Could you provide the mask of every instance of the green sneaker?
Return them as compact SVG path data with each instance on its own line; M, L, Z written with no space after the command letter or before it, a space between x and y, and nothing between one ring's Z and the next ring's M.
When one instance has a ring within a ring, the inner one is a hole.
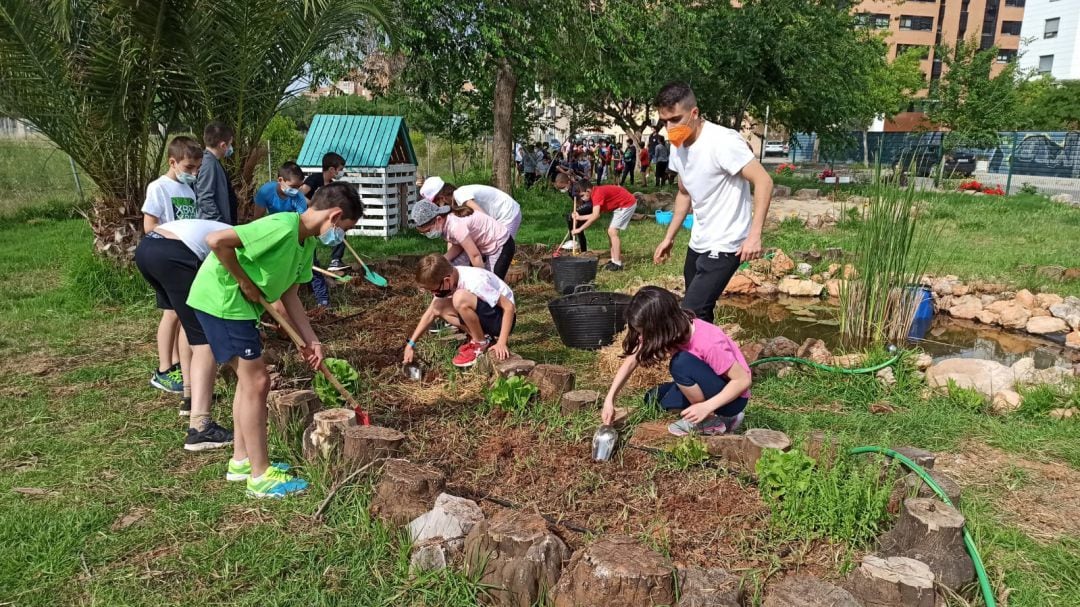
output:
M251 465L248 459L239 462L230 458L228 465L227 473L226 477L227 481L245 481L249 479L251 474ZM283 472L287 472L290 468L289 464L281 462L277 463L272 463L271 467L275 468Z
M154 387L167 392L183 394L183 378L179 365L175 365L163 373L155 370L150 379L150 384Z
M260 479L249 477L246 482L246 493L247 497L279 499L305 491L308 485L307 481L297 478L272 466L271 465Z

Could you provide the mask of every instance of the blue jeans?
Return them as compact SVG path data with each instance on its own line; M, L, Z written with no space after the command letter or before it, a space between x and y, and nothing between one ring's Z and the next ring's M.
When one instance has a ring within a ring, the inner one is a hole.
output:
M313 271L311 286L315 300L317 305L329 305L329 290L324 277L319 273ZM313 265L317 267L322 267L318 260L317 253L316 253L313 260Z
M654 402L666 410L681 410L693 405L683 394L678 386L687 387L697 385L706 399L714 397L726 387L728 380L718 374L704 361L686 351L680 351L673 356L670 363L670 369L673 380L650 390L645 397L647 403ZM715 414L722 417L734 417L745 409L749 399L741 396L716 410Z

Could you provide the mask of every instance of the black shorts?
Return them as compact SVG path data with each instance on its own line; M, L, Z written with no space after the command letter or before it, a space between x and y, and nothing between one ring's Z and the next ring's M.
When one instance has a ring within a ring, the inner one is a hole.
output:
M260 334L255 320L243 320L223 319L197 310L195 311L207 334L210 347L216 361L220 364L225 364L238 357L247 360L255 360L261 357L262 342Z
M501 333L504 313L503 308L496 306L492 306L478 297L477 302L476 310L482 330L487 335L497 339ZM511 332L516 324L516 313L512 323Z
M512 263L516 250L516 243L513 237L508 237L499 253L499 256L493 264L492 272L501 279L505 279L507 273ZM485 262L488 260L485 257Z
M183 327L190 345L195 346L208 344L205 333L193 310L186 302L201 261L181 240L169 239L153 232L142 239L135 251L134 258L138 269L155 291L158 308L175 311Z

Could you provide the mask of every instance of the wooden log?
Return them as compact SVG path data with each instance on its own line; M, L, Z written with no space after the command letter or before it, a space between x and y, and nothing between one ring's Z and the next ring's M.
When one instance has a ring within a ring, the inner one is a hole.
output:
M904 455L915 462L918 465L928 470L933 468L936 460L936 457L934 453L916 447L908 446L900 447L893 449L898 453Z
M805 450L806 455L818 461L819 465L830 466L836 459L839 446L838 441L823 431L819 430L815 430L810 433L806 441Z
M953 505L958 508L960 504L961 494L961 488L955 480L941 472L936 470L928 470L929 475L944 492ZM910 473L904 479L904 485L905 495L913 497L939 499L934 491L915 473Z
M345 429L343 459L351 467L357 467L380 460L400 456L403 450L405 435L396 430L378 426L355 426Z
M722 569L707 569L696 567L678 567L679 600L675 607L740 607L743 603L743 580L739 576L733 575Z
M563 564L570 556L570 551L562 540L548 529L546 521L538 514L505 509L496 513L492 518L479 522L468 534L465 541L465 560L467 572L478 577L479 583L489 587L484 603L512 607L532 607L540 597L548 595L559 579Z
M561 411L563 415L569 415L576 412L585 411L595 412L602 396L596 391L592 390L573 390L562 395L560 402Z
M575 374L573 370L564 366L548 364L540 364L535 366L529 375L529 380L538 386L541 400L547 402L554 402L567 392L572 391L575 386Z
M303 439L303 456L305 460L313 461L321 457L334 461L342 453L344 441L344 429L356 425L355 413L352 409L336 408L317 412L313 416L313 421L305 431Z
M905 557L925 563L933 573L937 582L953 590L958 589L974 580L975 572L973 563L964 546L963 538L964 516L957 510L935 499L921 498L909 498L904 501L896 524L893 529L880 537L880 553L886 557Z
M630 606L671 605L675 603L675 591L671 566L660 554L631 538L623 536L603 537L594 543L575 552L555 588L553 607L604 606Z
M403 526L432 509L437 497L445 490L446 476L439 470L431 466L415 464L403 459L389 459L382 466L382 476L375 488L369 510L372 515L395 526Z
M848 591L812 576L802 574L790 575L767 589L762 607L865 607L854 598Z
M867 607L935 607L934 575L926 564L914 559L899 557L884 558L874 555L868 555L863 558L861 565L849 574L848 585L852 594Z
M312 390L298 390L294 391L272 391L268 396L267 401L270 426L283 433L290 428L296 428L305 429L311 424L315 413L321 410L322 406L318 396Z
M764 451L768 449L778 449L784 452L791 448L791 440L787 435L778 431L762 429L752 429L741 435L724 435L703 437L710 455L721 458L736 469L753 474L757 463Z
M506 274L505 281L507 285L515 285L526 280L528 277L528 268L523 265L512 265L508 270Z
M480 373L492 377L493 379L506 378L517 376L528 377L537 364L533 361L524 359L519 354L511 353L508 359L501 361L494 360L494 357L489 355L481 357L476 364L476 368Z

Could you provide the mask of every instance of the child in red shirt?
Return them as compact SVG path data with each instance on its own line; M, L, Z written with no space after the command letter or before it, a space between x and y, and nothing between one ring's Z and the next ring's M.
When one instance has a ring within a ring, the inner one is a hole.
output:
M576 183L578 199L581 204L591 204L591 210L587 215L574 210L571 217L574 227L571 231L574 236L582 234L587 228L597 221L603 212L612 212L612 218L607 231L611 244L611 261L603 267L610 271L619 271L623 269L619 232L627 228L637 208L637 198L621 185L606 185L594 186L587 180L581 180Z
M648 286L641 289L635 294L626 312L628 332L623 344L624 361L617 372L605 400L601 414L604 425L613 421L615 398L638 365L652 366L671 355L670 368L673 381L657 386L646 395L646 403L655 403L665 410L679 412L681 419L667 427L670 433L680 437L694 431L709 434L722 434L735 431L742 423L749 397L752 378L750 368L737 344L718 327L708 322L695 318L692 312L680 308L677 298L670 292L658 287Z

